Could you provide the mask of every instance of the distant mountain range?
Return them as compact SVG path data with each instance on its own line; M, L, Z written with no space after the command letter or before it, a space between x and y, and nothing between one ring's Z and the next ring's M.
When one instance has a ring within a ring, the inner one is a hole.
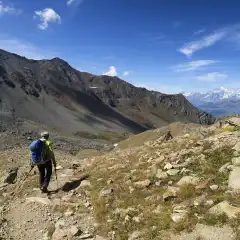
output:
M183 93L186 98L194 105L203 110L208 112L215 116L223 116L233 114L239 114L240 112L240 89L232 90L234 89L227 89L225 88L221 87L212 91L208 91L207 93L199 93L197 92Z

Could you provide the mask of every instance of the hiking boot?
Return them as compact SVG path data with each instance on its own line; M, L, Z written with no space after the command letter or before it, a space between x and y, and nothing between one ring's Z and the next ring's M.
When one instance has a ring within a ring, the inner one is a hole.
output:
M40 188L40 189L42 193L47 193L48 192L47 187L44 186Z

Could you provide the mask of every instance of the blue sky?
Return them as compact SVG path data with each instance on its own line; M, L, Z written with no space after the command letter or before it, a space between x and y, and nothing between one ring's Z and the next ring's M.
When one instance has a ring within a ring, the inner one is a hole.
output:
M80 70L98 74L116 75L123 79L136 85L168 93L195 91L204 92L221 86L229 88L240 88L240 76L239 72L240 60L240 17L239 12L240 4L238 0L116 0L9 0L0 0L0 48L35 59L60 57L66 60L74 67Z

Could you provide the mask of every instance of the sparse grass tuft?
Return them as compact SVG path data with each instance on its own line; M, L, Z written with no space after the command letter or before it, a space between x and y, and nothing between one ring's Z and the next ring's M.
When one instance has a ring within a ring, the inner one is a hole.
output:
M54 224L50 224L47 230L47 236L50 238L52 238L52 236L55 231L55 225Z
M185 184L181 186L179 190L179 194L178 197L182 200L184 200L192 198L196 196L196 190L194 185L190 184Z
M222 225L226 224L229 220L226 214L223 214L216 216L217 215L207 214L204 217L203 222L206 224L211 226L218 225L222 226Z

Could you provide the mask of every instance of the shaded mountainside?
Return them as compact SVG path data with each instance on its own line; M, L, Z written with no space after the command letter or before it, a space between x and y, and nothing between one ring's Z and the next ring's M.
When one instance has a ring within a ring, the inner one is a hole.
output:
M210 124L215 120L212 116L199 110L187 101L183 95L168 95L157 92L149 91L143 88L138 88L116 77L102 76L98 76L76 70L63 60L56 58L49 60L30 60L23 57L0 50L0 75L2 111L9 112L14 109L17 116L38 122L52 127L59 131L69 132L84 131L108 130L117 131L140 132L150 128L160 127L169 123L177 121L198 123L203 124Z

